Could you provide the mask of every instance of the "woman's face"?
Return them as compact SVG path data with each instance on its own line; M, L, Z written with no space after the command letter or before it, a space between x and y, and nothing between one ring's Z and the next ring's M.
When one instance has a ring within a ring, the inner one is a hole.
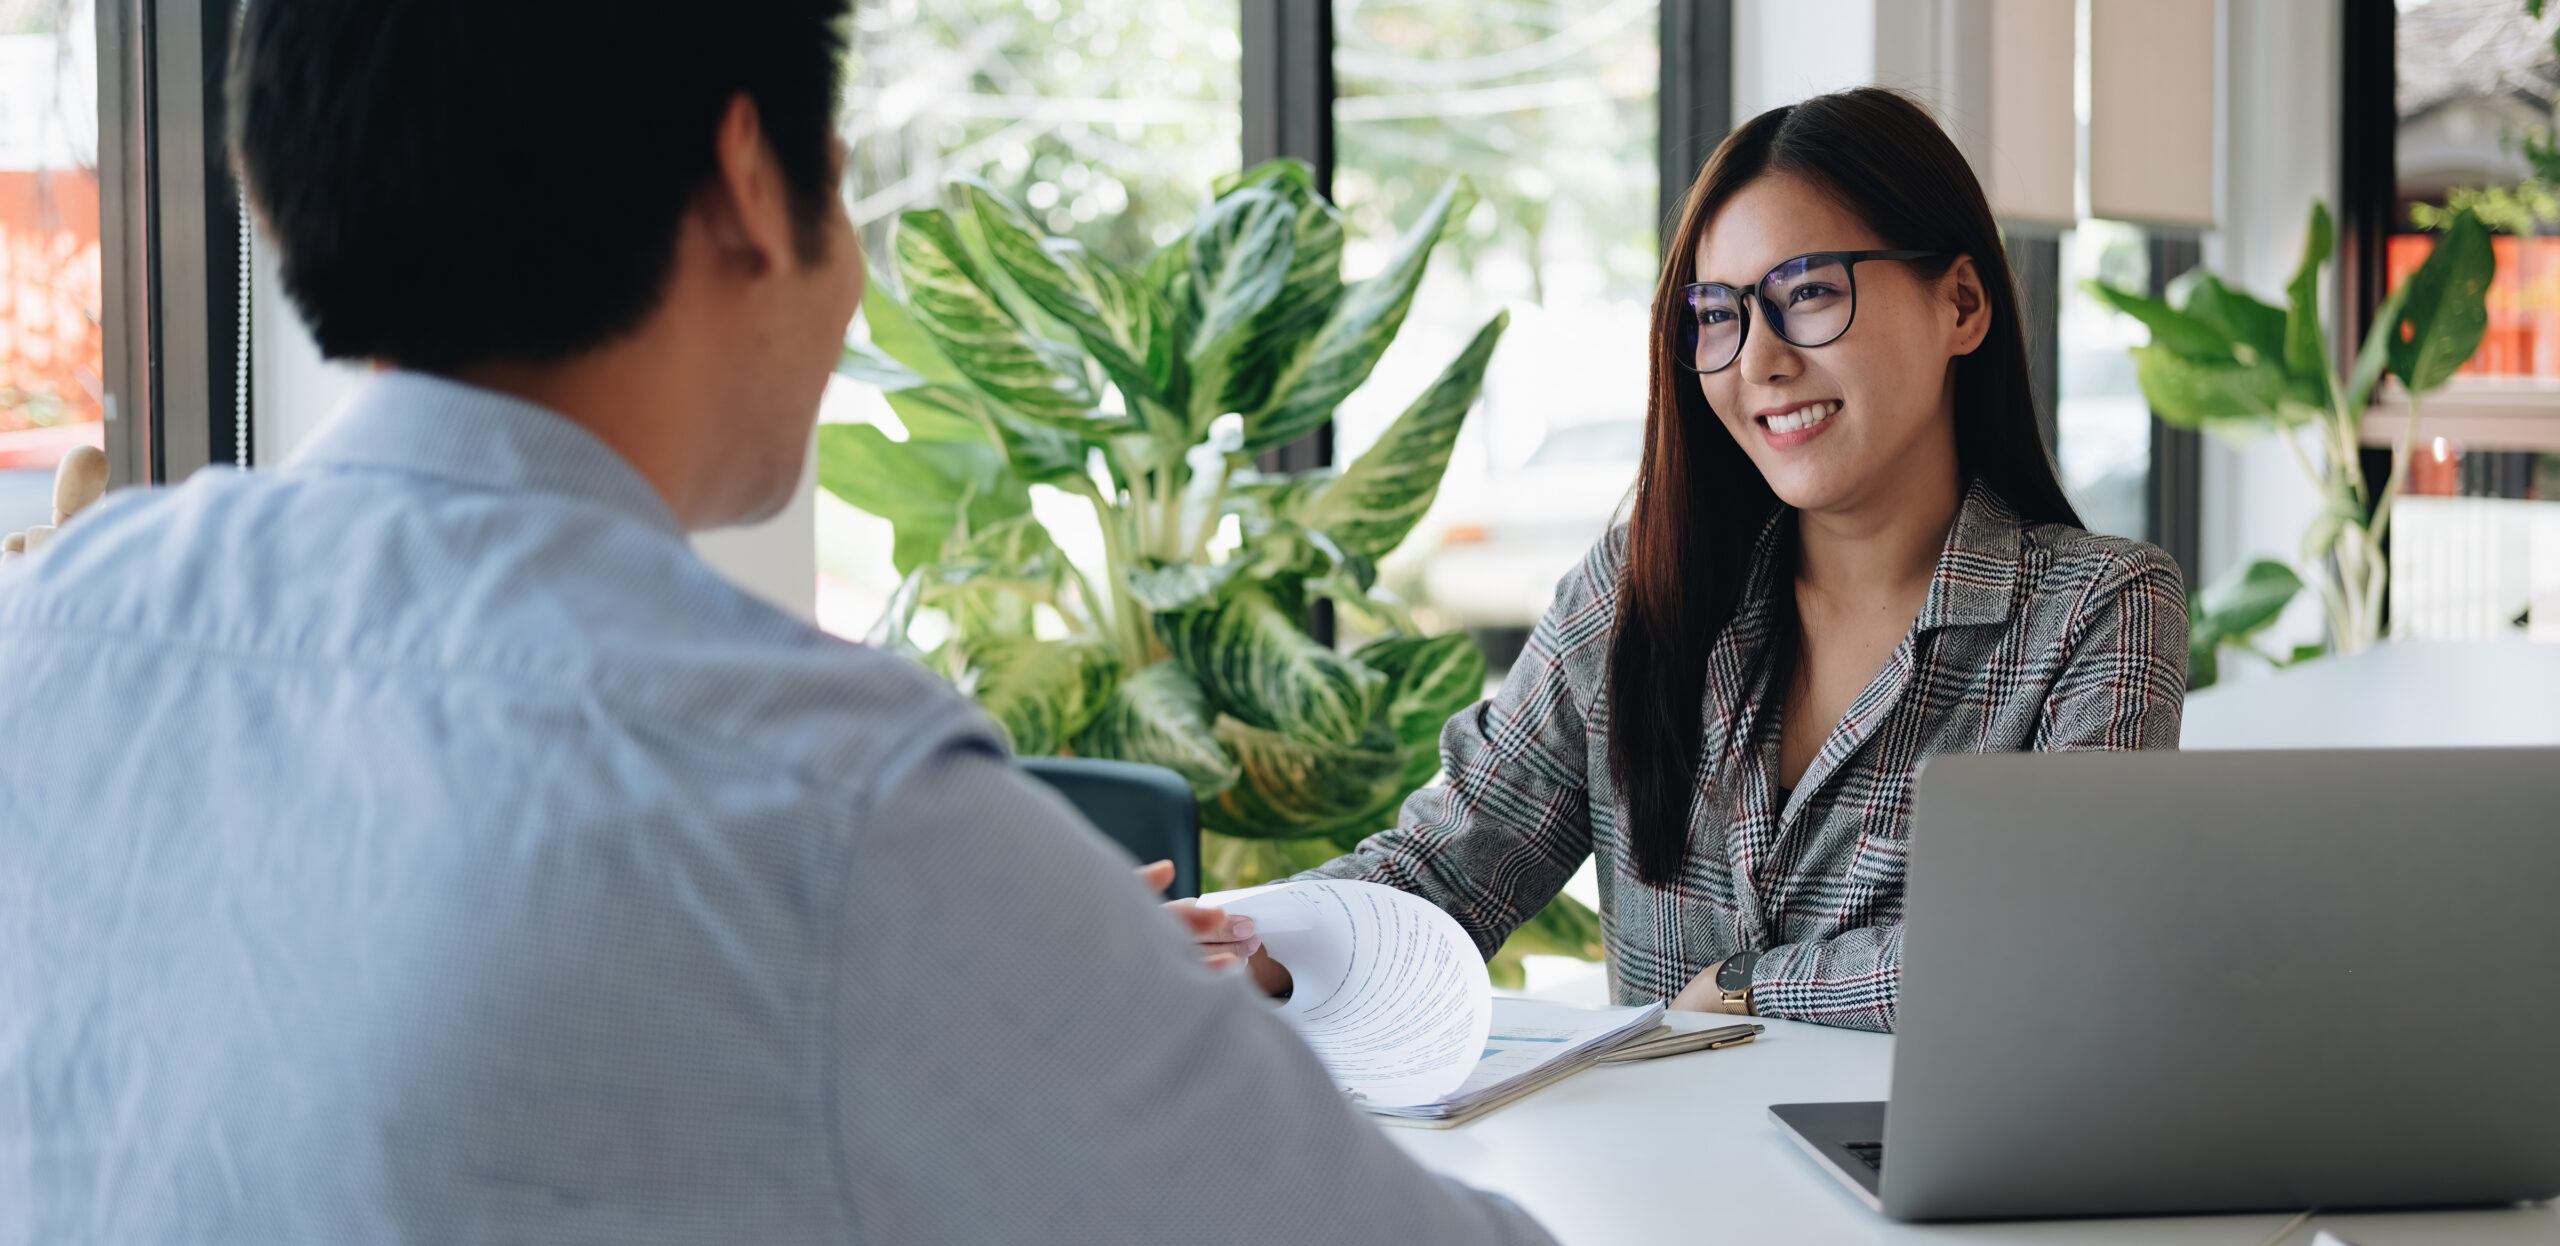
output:
M1807 512L1851 512L1927 479L1927 474L1955 472L1952 361L1980 345L1990 320L1978 273L1970 257L1961 257L1936 281L1924 281L1910 262L1868 259L1854 265L1855 312L1847 330L1827 344L1809 349L1792 345L1769 327L1764 308L1752 301L1740 353L1729 367L1696 376L1710 405L1783 502ZM1770 173L1744 186L1712 218L1697 254L1695 279L1749 290L1776 266L1805 253L1884 249L1891 245L1813 184L1791 175Z

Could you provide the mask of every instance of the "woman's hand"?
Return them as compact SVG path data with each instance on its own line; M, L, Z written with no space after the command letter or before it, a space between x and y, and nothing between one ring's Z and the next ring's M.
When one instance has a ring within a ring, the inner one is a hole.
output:
M1696 975L1666 1006L1672 1010L1722 1014L1731 1012L1724 1002L1724 993L1716 979L1723 962L1719 961Z
M1164 907L1185 924L1198 943L1204 961L1210 968L1221 970L1247 965L1258 985L1269 994L1286 995L1292 984L1287 970L1264 954L1250 917L1228 915L1223 909L1201 906L1189 898L1166 902ZM1174 868L1170 861L1160 861L1138 868L1138 877L1149 890L1160 892L1173 880Z

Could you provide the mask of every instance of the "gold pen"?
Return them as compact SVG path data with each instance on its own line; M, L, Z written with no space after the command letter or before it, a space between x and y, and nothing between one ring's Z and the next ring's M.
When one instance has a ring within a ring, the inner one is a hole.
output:
M1766 1029L1763 1025L1745 1023L1717 1028L1642 1039L1612 1051L1602 1057L1599 1063L1621 1063L1652 1059L1699 1050L1715 1050L1751 1042Z

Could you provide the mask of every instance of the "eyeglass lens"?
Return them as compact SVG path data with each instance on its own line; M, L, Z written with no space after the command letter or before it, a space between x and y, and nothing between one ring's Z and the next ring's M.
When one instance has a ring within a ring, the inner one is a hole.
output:
M1681 318L1680 358L1700 372L1714 372L1733 363L1745 339L1748 311L1757 310L1768 327L1789 343L1806 349L1828 344L1846 331L1854 312L1854 293L1848 264L1837 255L1813 254L1789 260L1771 271L1757 284L1758 308L1745 309L1735 288L1718 283L1688 286L1689 315Z

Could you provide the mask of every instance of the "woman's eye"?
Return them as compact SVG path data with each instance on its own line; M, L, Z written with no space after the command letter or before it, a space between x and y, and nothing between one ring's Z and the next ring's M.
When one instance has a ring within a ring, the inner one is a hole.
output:
M1801 305L1807 302L1836 295L1838 291L1834 287L1820 283L1809 283L1795 288L1789 292L1789 306Z
M1729 322L1735 317L1729 309L1719 308L1702 309L1698 315L1699 324L1708 325L1717 325Z

